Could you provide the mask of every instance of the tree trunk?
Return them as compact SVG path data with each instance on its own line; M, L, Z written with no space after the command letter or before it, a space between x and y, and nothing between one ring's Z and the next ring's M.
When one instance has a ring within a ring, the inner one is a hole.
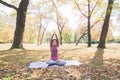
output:
M76 45L78 45L81 39L84 35L88 34L87 30L88 32L88 30L87 28L79 38L77 42L76 41ZM89 27L91 28L89 29L92 29L96 23L97 25L97 23L101 21L99 20L97 21Z
M40 43L40 46L42 44L44 35L47 28L46 26L44 30L45 31L43 31Z
M90 16L91 18L90 11L90 1L88 0L88 47L91 47L91 31L90 28L91 30L90 25Z
M40 34L42 25L40 24L38 34L37 46L38 45L40 44Z
M22 0L19 5L19 7L17 11L17 15L16 24L16 29L15 30L13 43L11 49L18 48L23 48L23 38L25 26L25 22L27 9L29 2L29 0Z
M87 34L87 33L83 34L82 34L76 43L76 45L78 45L83 36Z
M90 0L87 0L88 1L88 5L87 6L88 6L88 16L86 16L86 14L84 14L76 1L76 0L74 0L74 1L77 7L83 16L85 16L88 19L88 26L87 27L89 27L87 28L87 31L85 31L84 33L87 32L88 33L88 47L91 47L91 27L93 27L94 25L100 21L99 19L98 21L95 22L93 25L90 24L90 21L91 21L91 16L95 8L96 8L96 5L97 5L99 0L97 0L96 4L95 5L92 9L90 9ZM78 43L80 42L80 39L81 39L81 35L77 42L76 42L76 45L78 45ZM88 32L87 32L88 31Z
M115 0L108 0L108 5L105 18L103 25L101 34L98 46L98 48L105 48L105 43L108 30L109 26L109 22L111 11L112 13L112 8L114 1Z
M62 45L62 32L60 32L60 45Z
M57 20L57 25L59 33L60 38L59 36L60 41L60 45L62 45L62 27L59 23L59 19L58 15L59 17L58 12L56 12Z

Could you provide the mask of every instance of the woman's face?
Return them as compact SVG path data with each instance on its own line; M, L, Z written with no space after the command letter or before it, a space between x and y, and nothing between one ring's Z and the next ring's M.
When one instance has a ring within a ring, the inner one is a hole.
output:
M57 44L56 40L53 40L52 45L54 46L58 45Z

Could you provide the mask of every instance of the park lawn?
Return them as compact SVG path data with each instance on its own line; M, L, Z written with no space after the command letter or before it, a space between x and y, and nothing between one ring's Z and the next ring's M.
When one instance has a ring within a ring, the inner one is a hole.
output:
M10 79L19 80L26 80L24 79L31 80L41 79L56 80L66 80L70 79L74 80L87 80L85 79L94 80L120 80L120 44L107 44L107 48L103 50L104 49L96 49L97 45L95 44L90 48L85 47L88 45L84 44L81 44L77 46L76 46L72 44L66 44L62 46L60 46L59 51L59 57L60 59L71 60L78 60L84 64L79 66L60 67L53 68L47 69L33 69L31 70L27 69L27 65L28 66L30 62L43 61L45 61L49 59L50 53L49 46L50 45L46 44L39 46L35 45L31 45L25 44L24 46L25 50L17 49L11 50L7 50L10 48L11 44L1 44L0 47L0 79L6 80L4 79L12 80Z

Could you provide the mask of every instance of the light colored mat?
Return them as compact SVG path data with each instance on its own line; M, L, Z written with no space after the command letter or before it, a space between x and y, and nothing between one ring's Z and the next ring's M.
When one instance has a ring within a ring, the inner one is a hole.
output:
M31 62L28 67L28 68L32 69L33 68L48 68L49 65L45 62L41 62L40 61L36 62ZM66 60L65 59L66 63L64 66L77 65L78 66L82 64L84 64L76 60ZM53 64L52 66L54 66Z

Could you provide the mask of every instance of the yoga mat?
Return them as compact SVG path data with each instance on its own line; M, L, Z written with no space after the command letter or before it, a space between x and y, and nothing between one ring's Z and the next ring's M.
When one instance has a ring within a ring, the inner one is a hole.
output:
M53 66L54 67L60 66L56 64L52 65L50 65L45 62L41 62L39 61L37 62L31 62L28 67L29 69L36 68L48 68ZM66 64L64 66L77 65L77 66L82 64L84 64L76 60L65 60Z

